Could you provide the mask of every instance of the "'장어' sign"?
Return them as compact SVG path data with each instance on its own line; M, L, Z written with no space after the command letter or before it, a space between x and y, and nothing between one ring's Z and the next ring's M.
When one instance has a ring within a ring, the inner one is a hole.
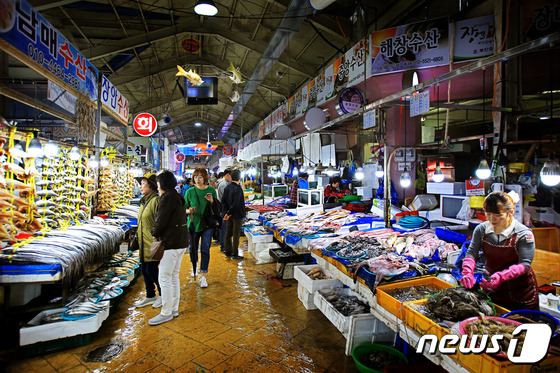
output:
M133 126L136 132L141 136L148 137L152 135L156 132L157 128L157 122L154 116L148 113L141 113L136 116L133 123Z

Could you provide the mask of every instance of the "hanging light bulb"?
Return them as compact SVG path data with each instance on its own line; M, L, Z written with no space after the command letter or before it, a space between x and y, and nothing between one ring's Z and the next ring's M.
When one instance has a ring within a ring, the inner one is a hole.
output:
M338 173L340 172L335 168L331 166L329 166L324 172L329 176L333 176Z
M407 169L405 166L404 171L400 178L400 185L404 188L408 188L411 184L411 177Z
M24 150L20 142L17 142L14 146L9 149L9 154L14 157L17 158L24 158L28 157L28 155Z
M303 165L302 165L299 170L300 173L302 173L306 172L306 167Z
M59 151L58 145L56 145L51 139L45 146L43 152L44 150L44 155L49 158L52 158L57 156Z
M37 138L33 138L30 142L27 151L28 156L34 158L38 158L43 156L43 150L42 146L40 142Z
M440 164L440 162L436 162L436 166L435 171L432 177L432 180L435 182L439 183L443 181L444 180L444 176L441 169Z
M558 185L560 182L560 168L559 163L551 159L549 159L543 166L540 172L541 180L543 184L550 187Z
M491 174L491 171L487 162L485 158L482 158L477 169L475 173L478 179L485 180L489 178Z
M378 164L377 169L375 172L375 174L377 178L381 178L384 177L384 173L383 166L380 164Z
M71 161L77 161L80 159L81 155L79 149L75 146L70 150L69 155L69 157Z
M109 164L109 159L105 154L101 159L99 163L101 167L107 167Z
M195 13L202 16L213 16L218 13L218 9L217 8L212 0L198 0L197 3L194 8Z
M89 163L89 167L93 168L97 168L99 164L97 157L94 155L92 155L89 160L88 165Z
M362 167L358 167L356 172L355 175L356 179L359 180L363 180L364 176L363 168Z

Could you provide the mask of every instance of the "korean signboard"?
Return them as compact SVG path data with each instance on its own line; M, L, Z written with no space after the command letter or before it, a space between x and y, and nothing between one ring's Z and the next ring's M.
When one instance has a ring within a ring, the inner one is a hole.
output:
M455 26L454 45L454 61L460 61L481 58L494 54L494 35L495 35L493 15L486 16L457 22Z
M542 37L558 30L560 23L560 3L556 0L534 0L530 1L522 1L522 14L523 18L522 25L522 31L523 33L522 42L527 42Z
M375 32L370 35L370 55L371 61L370 76L412 69L418 69L449 64L449 26L447 16L436 19L400 26Z
M107 78L103 75L102 82L101 101L106 108L111 111L127 126L129 115L129 108L130 108L128 100L121 94Z
M43 17L37 12L24 0L2 0L2 9L0 13L0 45L5 50L33 68L54 74L57 78L96 103L98 96L98 71L78 50ZM14 49L18 51L9 51Z

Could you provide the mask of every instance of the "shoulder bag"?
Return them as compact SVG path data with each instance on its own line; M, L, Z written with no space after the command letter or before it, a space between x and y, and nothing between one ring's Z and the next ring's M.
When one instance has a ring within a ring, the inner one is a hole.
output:
M155 260L161 260L163 256L165 248L163 241L154 239L149 250L149 258Z
M205 229L214 228L220 228L222 224L221 212L222 208L221 203L215 197L213 203L208 202L205 209L202 214L202 220L205 226ZM195 194L197 198L199 206L201 205L197 190L195 190Z

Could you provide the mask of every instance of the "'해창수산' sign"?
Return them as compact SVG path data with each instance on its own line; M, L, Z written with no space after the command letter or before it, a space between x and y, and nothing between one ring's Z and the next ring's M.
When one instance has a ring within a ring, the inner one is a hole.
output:
M96 104L98 96L98 70L61 34L25 0L0 0L0 37L5 43L0 43L5 51L30 66L53 74L62 82L68 85ZM12 48L4 44L9 43ZM19 53L15 52L14 47Z

